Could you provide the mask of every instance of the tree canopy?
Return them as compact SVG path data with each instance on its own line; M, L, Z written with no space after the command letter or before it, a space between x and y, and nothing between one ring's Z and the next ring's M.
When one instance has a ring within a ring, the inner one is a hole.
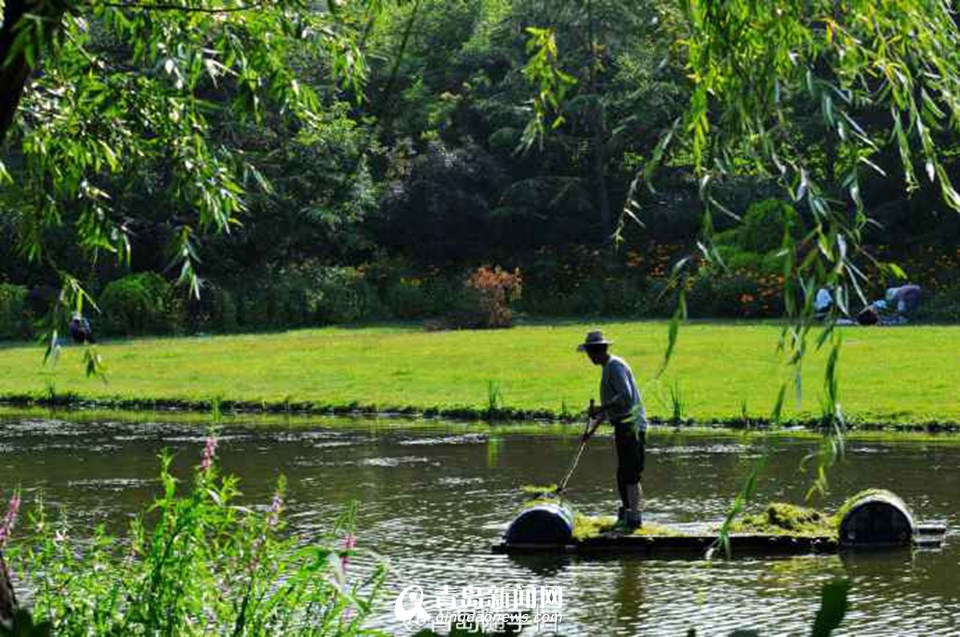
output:
M713 236L735 226L753 203L774 197L795 206L805 233L784 232L781 252L732 256L760 276L782 277L781 308L799 321L789 340L801 354L814 289L829 284L841 309L869 293L871 273L892 278L905 230L916 244L950 243L960 231L952 216L935 214L960 202L954 188L957 114L957 26L950 4L933 0L888 2L725 1L485 0L309 3L194 0L176 3L7 0L0 29L1 222L16 240L0 248L5 279L34 286L59 280L64 292L48 330L52 335L69 312L126 272L154 271L200 295L203 278L237 298L245 288L271 289L323 267L360 268L333 276L368 278L382 302L410 302L394 314L416 314L410 281L435 270L452 272L487 262L524 267L527 294L544 288L543 303L579 312L596 305L577 275L602 280L602 294L624 297L602 307L633 308L673 287L695 304L707 288L740 299L757 296L715 273L684 284L660 281L663 259L729 270L730 244L719 250ZM192 311L207 312L209 301L190 301ZM629 278L639 262L645 279ZM615 254L615 236L627 241Z

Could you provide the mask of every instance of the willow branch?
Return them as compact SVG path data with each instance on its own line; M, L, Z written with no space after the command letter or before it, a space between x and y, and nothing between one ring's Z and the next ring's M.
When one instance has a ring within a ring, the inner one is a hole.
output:
M143 11L179 11L187 13L199 13L218 14L240 12L265 8L265 1L256 3L247 5L240 5L232 7L213 7L191 6L175 4L153 3L150 4L106 2L101 5L107 7Z

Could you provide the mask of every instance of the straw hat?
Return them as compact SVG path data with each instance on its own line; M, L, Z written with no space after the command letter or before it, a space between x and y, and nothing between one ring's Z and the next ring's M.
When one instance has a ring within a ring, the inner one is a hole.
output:
M585 351L588 347L602 345L609 345L614 342L606 340L601 330L592 330L587 333L584 342L577 346L577 351L581 352Z

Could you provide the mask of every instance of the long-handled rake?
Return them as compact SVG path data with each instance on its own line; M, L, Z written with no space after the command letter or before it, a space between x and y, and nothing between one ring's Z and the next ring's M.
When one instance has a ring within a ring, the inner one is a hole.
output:
M593 418L588 416L586 423L585 429L576 453L574 456L567 472L556 488L551 490L540 492L532 496L531 500L550 497L557 497L563 493L578 464L587 443L587 439L585 435L589 432L594 422ZM592 413L595 401L591 400L589 413Z

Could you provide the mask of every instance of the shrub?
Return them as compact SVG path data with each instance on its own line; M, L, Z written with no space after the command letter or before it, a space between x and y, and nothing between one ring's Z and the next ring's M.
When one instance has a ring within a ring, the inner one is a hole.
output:
M431 299L425 294L423 280L415 278L403 278L387 290L384 301L391 313L398 318L405 319L413 319L424 318L430 314L431 306Z
M717 243L735 246L742 251L765 254L782 246L784 228L788 228L795 239L800 239L804 232L802 219L791 205L776 199L767 199L750 205L739 224L733 229L717 234Z
M322 324L350 323L375 318L382 314L382 307L374 287L366 281L362 271L356 268L342 267L324 267L313 272L311 284L307 292L308 306L318 322Z
M321 266L311 263L303 263L293 267L270 271L255 278L221 284L213 289L213 301L204 301L197 317L200 324L208 324L216 331L234 331L238 329L269 330L349 323L383 317L384 309L375 286L368 281L365 272L360 268Z
M717 317L733 318L774 317L782 312L782 299L779 279L773 276L765 276L743 271L731 272L717 272L711 269L704 269L688 282L687 295L687 306L691 316L707 318Z
M917 320L955 323L960 321L960 290L954 289L940 289L931 294L925 291L916 315Z
M122 540L108 536L102 525L93 531L93 539L75 538L66 521L49 521L41 503L33 517L31 539L11 547L9 554L14 572L22 575L33 592L34 622L50 622L56 635L358 635L384 577L382 564L361 580L350 576L349 557L355 554L353 530L356 508L352 505L321 540L307 543L286 531L283 519L284 485L282 477L270 505L259 510L235 503L240 494L236 477L220 477L214 458L216 440L210 438L190 487L183 494L170 470L171 456L162 456L159 498L133 522L129 536Z
M283 292L261 281L257 281L232 288L230 293L236 297L237 321L242 328L250 330L264 330L281 326L276 325L278 318L278 307L290 307L290 303L278 303L278 297Z
M670 279L658 277L650 280L638 301L637 312L640 316L647 318L669 317L674 312L677 291L670 288Z
M223 332L231 332L235 331L239 328L237 305L233 295L229 290L217 287L211 291L212 297L212 301L211 324L215 330Z
M12 284L0 284L0 339L23 339L32 337L31 317L27 305L28 291L26 287Z
M508 304L519 299L522 291L522 278L518 268L512 272L504 271L499 267L493 268L482 266L470 274L466 282L466 287L475 294L478 310L483 319L483 326L489 328L500 328L511 327L513 323L513 314Z
M433 316L441 316L453 313L476 312L476 300L471 291L464 284L461 276L442 276L435 273L424 279L424 293L428 301L429 314Z
M236 332L239 326L238 317L238 302L231 291L219 285L209 283L203 290L199 299L191 299L187 309L189 316L188 320L189 330L193 332L213 331L220 332Z
M754 252L746 252L737 250L733 250L725 260L725 265L732 270L750 270L759 272L765 255Z
M636 276L623 275L608 277L602 282L603 300L602 314L606 316L619 316L634 315L642 308L645 296L645 283Z
M265 280L255 287L252 302L259 306L261 313L255 327L262 329L278 329L311 325L314 312L311 302L308 281L294 273L281 272ZM256 317L258 313L254 312L252 316Z
M127 275L106 285L99 299L103 320L103 330L109 334L135 335L140 334L177 332L183 324L183 306L176 297L172 286L158 274L150 272Z

